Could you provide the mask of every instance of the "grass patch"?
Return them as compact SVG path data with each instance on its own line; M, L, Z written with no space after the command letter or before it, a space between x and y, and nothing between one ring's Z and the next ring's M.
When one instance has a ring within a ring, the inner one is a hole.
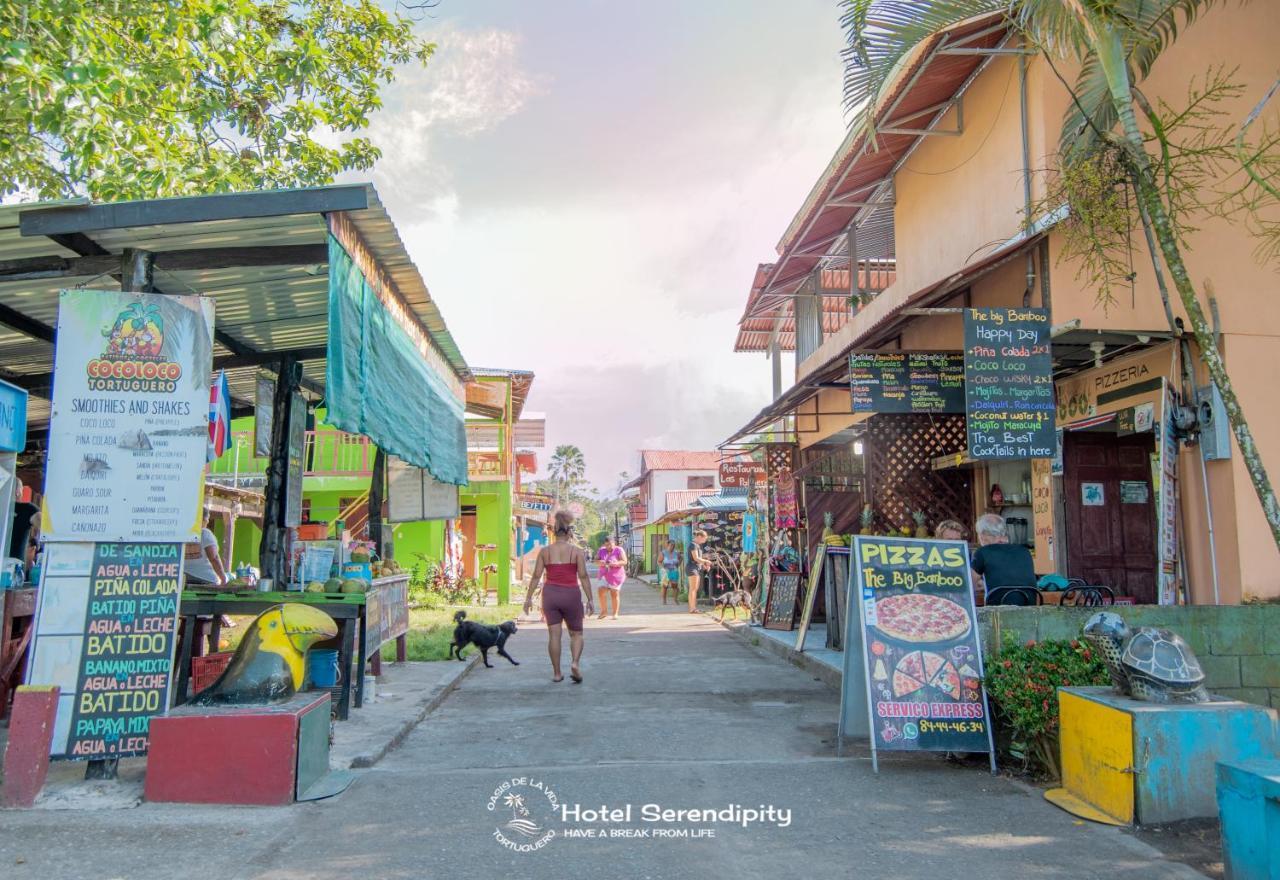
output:
M445 606L437 608L410 610L410 629L407 635L407 659L414 662L447 660L455 624L453 617L459 606ZM511 604L503 606L465 607L468 620L488 624L497 624L516 617L520 609L518 605ZM395 661L395 645L394 640L383 646L382 659L389 662ZM463 656L476 652L475 648L466 648Z

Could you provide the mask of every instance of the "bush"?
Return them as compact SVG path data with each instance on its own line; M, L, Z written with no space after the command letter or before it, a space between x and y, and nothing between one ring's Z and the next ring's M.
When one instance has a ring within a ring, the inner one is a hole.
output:
M1016 758L1022 758L1024 771L1038 770L1056 779L1060 777L1058 757L1059 711L1057 688L1064 686L1093 686L1110 684L1110 678L1104 662L1087 644L1077 641L1048 640L1039 642L1033 640L1020 645L1009 639L998 654L987 662L985 688L993 703L997 722L1006 728L1011 740L1009 751Z
M436 608L446 605L483 605L486 598L485 590L478 579L465 577L459 578L451 576L442 565L435 561L420 557L420 561L412 570L409 587L409 599L411 604L417 607Z

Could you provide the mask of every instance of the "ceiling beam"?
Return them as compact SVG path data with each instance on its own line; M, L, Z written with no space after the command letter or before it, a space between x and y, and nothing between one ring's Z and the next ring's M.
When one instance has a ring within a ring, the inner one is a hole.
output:
M271 266L302 266L325 265L328 261L328 249L326 244L215 248L154 252L154 266L165 271L182 271ZM107 253L70 258L47 256L13 260L0 260L0 283L41 279L103 275L118 271L119 256Z
M27 316L7 305L0 304L0 323L27 336L52 344L55 337L54 329L43 323Z
M19 213L19 226L23 236L83 233L99 230L292 215L364 210L368 208L368 188L363 184L268 192L249 192L133 201L111 204L84 204L37 208Z

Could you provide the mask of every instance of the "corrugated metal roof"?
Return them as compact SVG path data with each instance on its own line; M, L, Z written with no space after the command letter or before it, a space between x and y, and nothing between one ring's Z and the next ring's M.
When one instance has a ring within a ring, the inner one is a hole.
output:
M706 509L718 512L726 512L746 510L748 505L748 500L745 494L739 495L715 494L701 497L697 501L697 505Z
M654 470L718 470L722 457L721 453L716 451L641 450L642 473Z
M128 247L164 252L308 245L323 247L329 233L322 207L326 201L348 205L342 209L459 381L470 378L470 370L372 184L281 191L225 194L95 205L83 200L0 205L0 260L19 260L44 257L75 258L101 251L115 256ZM328 337L328 283L327 256L314 263L171 270L156 266L156 288L174 294L195 292L216 297L218 341L213 352L215 360L246 350L264 354L324 348ZM58 292L71 286L118 290L118 284L110 274L10 279L0 274L0 305L50 331L56 325ZM53 362L53 345L25 333L0 325L0 374L45 394ZM227 369L232 398L240 405L253 401L256 365ZM326 378L324 357L302 359L306 385L318 394ZM47 408L32 398L32 424L37 427L47 419ZM137 223L148 215L167 218L165 223ZM60 240L40 231L42 226L57 227ZM238 205L255 216L235 216ZM290 213L286 205L296 205L301 213ZM66 245L78 238L79 251Z
M715 494L717 490L713 489L696 489L692 490L672 490L665 493L664 501L667 512L692 509L702 497Z
M768 352L775 333L780 351L794 352L796 348L795 310L792 294L763 294L764 286L773 264L760 264L741 319L734 350L738 352ZM853 312L849 304L850 279L848 267L841 269L823 269L822 274L823 337L830 336L847 324ZM892 284L896 278L895 262L890 260L860 260L860 290L878 293Z

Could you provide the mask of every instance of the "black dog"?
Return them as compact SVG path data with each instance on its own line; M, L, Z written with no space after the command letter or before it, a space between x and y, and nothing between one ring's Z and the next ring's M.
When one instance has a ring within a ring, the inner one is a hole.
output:
M724 619L726 610L732 608L735 620L737 620L739 607L744 608L750 617L754 607L751 592L740 589L726 592L714 600L714 607L718 607L720 612L720 620Z
M497 626L487 625L466 620L466 610L460 610L453 616L456 624L449 653L450 658L455 656L462 662L461 650L470 644L475 646L480 650L485 666L492 668L487 656L487 651L491 648L496 648L498 654L507 659L514 665L520 664L505 651L505 644L509 637L517 632L517 627L514 621L506 621Z

